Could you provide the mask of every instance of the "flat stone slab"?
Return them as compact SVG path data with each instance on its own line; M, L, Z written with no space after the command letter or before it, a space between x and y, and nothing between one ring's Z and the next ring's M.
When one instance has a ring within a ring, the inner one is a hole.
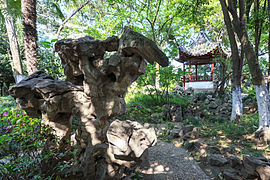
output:
M195 161L191 159L184 149L176 147L172 144L163 142L162 141L158 141L157 145L153 147L148 149L149 151L149 164L140 169L144 175L144 179L149 180L205 180L211 180L202 170Z

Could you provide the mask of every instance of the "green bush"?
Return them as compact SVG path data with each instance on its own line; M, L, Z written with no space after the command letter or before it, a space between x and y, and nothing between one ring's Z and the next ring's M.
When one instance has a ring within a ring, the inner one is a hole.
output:
M2 109L10 107L10 108L13 107L17 106L16 102L13 97L9 96L4 96L6 97L0 97L0 108Z
M128 107L137 106L137 105L139 106L141 105L146 107L150 107L160 104L152 98L151 95L144 94L140 93L134 93L130 92L129 94L129 91L126 95L125 99L128 106Z
M14 101L9 97L5 98L1 98L1 99L4 104L1 104L0 109L0 160L0 176L5 177L8 179L38 179L40 172L40 165L42 157L40 151L41 153L41 148L44 144L46 140L46 136L48 129L41 125L41 119L31 118L27 116L25 112L16 106L10 107L12 105L14 105ZM11 103L9 107L6 103L6 101L10 101Z
M137 82L139 88L151 95L150 97L157 103L162 104L168 104L170 98L168 97L170 91L174 91L177 85L182 83L181 81L180 83L180 78L183 73L181 69L179 68L176 69L174 66L170 65L167 67L160 67L157 71L156 65L152 65L148 64L146 68L146 71L144 75L140 76L136 82ZM157 86L156 78L158 77L157 74L159 74L159 89Z
M160 100L161 101L157 101L149 94L145 94L137 92L133 93L134 92L128 92L126 95L125 99L128 107L125 116L119 117L119 118L135 120L137 121L144 122L159 123L164 120L166 119L165 114L168 110L162 105L166 104ZM188 99L189 98L184 96L180 96L176 94L171 94L167 97L169 97L168 103L171 104L178 104L183 108L187 107L189 103Z

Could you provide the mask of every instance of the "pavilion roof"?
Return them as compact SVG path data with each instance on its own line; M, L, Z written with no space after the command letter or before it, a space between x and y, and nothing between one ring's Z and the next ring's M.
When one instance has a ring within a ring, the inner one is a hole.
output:
M200 32L196 38L193 41L189 47L183 47L179 46L179 59L176 60L183 63L186 62L188 62L192 64L205 64L212 63L212 58L216 56L217 54L221 52L222 54L222 49L220 52L220 44L211 39L205 32L206 31L200 31Z

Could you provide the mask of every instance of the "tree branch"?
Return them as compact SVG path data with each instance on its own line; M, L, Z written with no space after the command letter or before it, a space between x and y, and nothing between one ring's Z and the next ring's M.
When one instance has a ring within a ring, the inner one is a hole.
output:
M57 34L57 39L59 39L60 34L66 23L78 12L92 0L88 0L76 10L68 17L65 19L65 20L58 29Z
M154 25L157 19L158 14L160 9L161 1L163 0L160 0L158 6L155 16L153 22Z

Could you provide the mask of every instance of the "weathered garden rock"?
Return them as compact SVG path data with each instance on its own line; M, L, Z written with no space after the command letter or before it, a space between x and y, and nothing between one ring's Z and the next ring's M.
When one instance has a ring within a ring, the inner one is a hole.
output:
M213 101L211 102L210 103L208 106L210 109L216 109L218 106L217 102Z
M177 138L181 137L180 136L180 133L181 129L177 127L176 127L171 130L170 131L170 136L172 139Z
M242 162L238 157L234 156L230 156L229 158L230 166L233 168L240 168L242 164Z
M265 166L258 166L256 169L257 172L262 180L270 180L270 166L269 165L267 166L263 165Z
M227 180L240 180L241 179L237 172L238 171L235 171L231 169L225 169L223 172L224 179Z
M198 128L194 128L192 131L188 132L182 137L184 140L191 139L195 139L199 137L199 132Z
M163 114L165 118L167 121L178 122L182 122L184 118L183 115L183 108L178 104L174 104L170 105L166 104L165 105L164 104L162 108L163 110Z
M241 172L243 177L247 179L248 178L256 178L259 176L267 179L268 178L269 180L269 171L270 163L267 159L263 157L245 156L243 160L243 166Z
M55 45L55 49L62 61L67 78L67 82L56 80L42 72L36 72L22 81L11 89L10 93L30 116L43 118L43 124L47 124L54 130L56 135L63 141L67 139L70 140L70 135L72 115L80 116L80 123L75 135L76 143L79 147L76 156L76 162L70 170L71 177L75 179L81 178L86 179L92 179L121 178L127 175L138 166L147 152L147 148L154 145L156 141L155 132L151 129L133 122L127 121L123 122L117 121L110 125L110 121L114 116L124 112L126 108L124 98L125 94L129 85L145 72L146 64L145 60L151 63L157 62L163 66L168 65L168 58L157 47L155 43L138 33L134 32L130 28L126 28L120 37L113 36L103 41L96 40L91 37L85 37L77 39L66 39L58 41ZM123 147L118 144L113 133L117 129L116 126L120 128L116 131L121 131L121 136L118 137L121 142L128 144L126 151L122 152ZM109 59L103 58L106 52L116 51ZM64 147L65 143L59 145Z
M175 106L171 106L170 111L170 115L172 123L173 122L182 122L183 120L183 113L182 108L183 107L179 106L173 105Z
M187 125L183 126L183 127L181 131L182 131L181 134L182 132L181 136L185 135L186 133L191 132L194 128L194 126L192 125Z
M180 137L185 140L190 139L195 139L199 137L199 133L198 128L196 128L192 125L187 125L185 126L181 129L179 133L179 137Z
M228 160L225 158L220 154L209 154L207 157L209 164L213 166L223 166L228 163Z
M160 65L164 67L168 66L168 59L164 53L158 48L154 42L146 38L140 34L131 30L127 28L124 33L121 37L119 44L119 47L120 53L128 55L133 54L138 54L148 61L151 65L155 62L159 63Z
M212 145L206 147L206 152L209 154L221 154L220 148L216 146L210 146Z
M133 122L128 120L126 121L114 120L111 124L107 132L107 137L109 144L109 155L111 160L116 163L121 165L125 165L127 167L131 167L138 161L144 161L142 155L147 148L152 146L156 144L157 140L155 133L154 127L152 127L148 124L141 125L137 122Z

